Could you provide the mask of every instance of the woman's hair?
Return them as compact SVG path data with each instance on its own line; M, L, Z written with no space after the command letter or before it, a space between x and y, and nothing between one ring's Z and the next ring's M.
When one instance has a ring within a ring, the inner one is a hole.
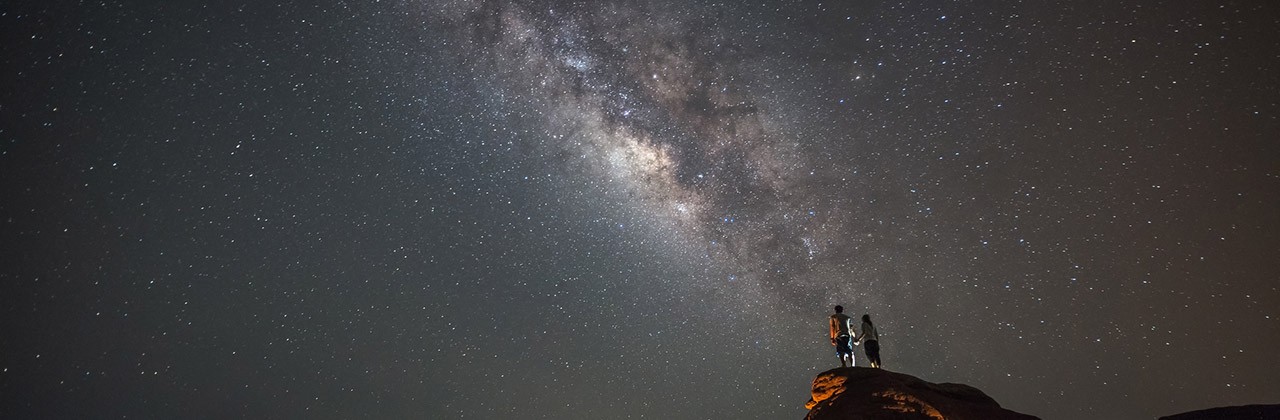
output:
M870 318L869 315L870 314L864 314L862 317L862 321L870 324L872 323Z

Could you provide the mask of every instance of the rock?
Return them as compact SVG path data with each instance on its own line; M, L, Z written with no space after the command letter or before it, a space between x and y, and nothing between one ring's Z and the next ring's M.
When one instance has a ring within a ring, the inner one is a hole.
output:
M977 389L966 385L949 383L935 384L907 375L879 369L854 367L833 369L820 374L813 380L812 397L805 405L810 411L805 420L887 419L900 420L915 420L1012 419L1025 420L1038 418L1001 408L996 401Z
M1280 420L1280 403L1271 405L1252 405L1215 408L1195 411L1162 417L1158 420Z

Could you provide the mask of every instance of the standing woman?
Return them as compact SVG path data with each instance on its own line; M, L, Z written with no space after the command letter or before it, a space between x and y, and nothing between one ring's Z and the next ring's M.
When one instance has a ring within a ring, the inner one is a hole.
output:
M872 368L881 368L881 362L879 353L878 332L872 322L868 314L862 315L862 324L861 326L862 334L859 341L863 343L866 353Z

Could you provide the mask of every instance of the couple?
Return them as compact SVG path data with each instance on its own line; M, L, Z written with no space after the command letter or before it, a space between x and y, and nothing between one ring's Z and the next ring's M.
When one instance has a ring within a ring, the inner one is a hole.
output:
M878 333L867 314L862 315L861 335L857 335L851 324L852 320L850 316L843 314L843 307L839 305L834 307L835 313L830 318L830 335L832 344L836 347L836 352L841 361L842 368L854 366L853 345L861 344L865 345L865 352L872 368L880 368L881 363L879 354Z

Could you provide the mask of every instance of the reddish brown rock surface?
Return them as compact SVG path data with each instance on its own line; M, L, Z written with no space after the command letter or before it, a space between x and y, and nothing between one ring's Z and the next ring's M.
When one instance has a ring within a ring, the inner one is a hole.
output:
M918 420L1010 419L1025 420L1038 418L1001 408L997 402L977 389L966 385L949 383L935 384L911 376L878 369L853 367L833 369L820 374L813 380L812 397L805 407L811 410L805 420L840 420L865 419Z

